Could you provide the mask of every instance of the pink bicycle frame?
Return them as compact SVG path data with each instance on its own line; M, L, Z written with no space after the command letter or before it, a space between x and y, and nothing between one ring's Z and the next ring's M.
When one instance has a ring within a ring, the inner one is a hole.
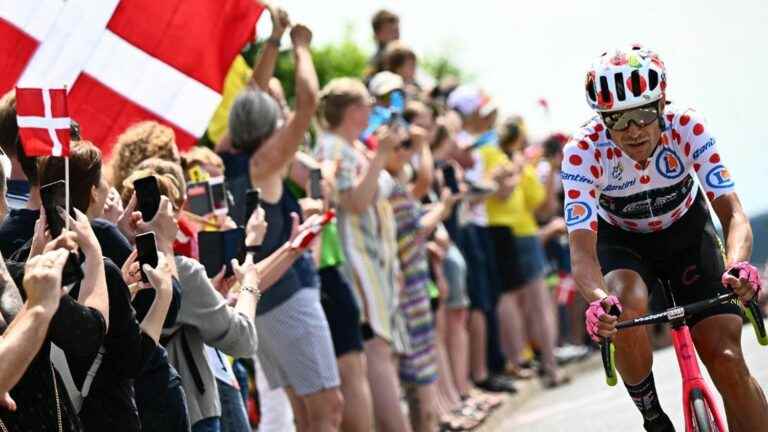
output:
M724 432L727 430L724 423L713 396L701 374L693 343L688 326L682 325L671 330L674 346L683 381L683 408L686 427L686 432L693 432L692 410L690 404L690 395L693 389L698 389L704 398L707 405L714 418L714 420L719 431Z

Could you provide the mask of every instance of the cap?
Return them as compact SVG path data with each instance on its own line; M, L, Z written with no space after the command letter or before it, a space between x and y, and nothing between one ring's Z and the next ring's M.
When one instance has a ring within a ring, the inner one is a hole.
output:
M374 75L369 82L369 89L372 95L376 97L383 96L392 91L398 89L404 89L404 82L401 76L389 71L383 71Z
M476 111L481 117L485 117L497 110L497 106L490 96L477 87L470 85L461 85L451 92L448 97L447 104L449 108L459 111L462 115L467 116L471 115Z

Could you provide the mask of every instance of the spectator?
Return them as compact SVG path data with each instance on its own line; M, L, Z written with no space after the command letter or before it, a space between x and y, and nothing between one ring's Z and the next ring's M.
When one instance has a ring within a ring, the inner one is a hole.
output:
M492 238L498 261L506 264L500 267L503 293L500 298L498 308L502 324L502 331L506 333L506 353L513 366L519 365L525 333L536 343L541 353L545 387L556 387L570 380L558 367L554 352L557 335L556 318L549 292L544 282L546 261L534 213L548 200L547 194L551 189L545 189L539 180L534 169L525 159L522 153L525 136L522 122L513 119L505 124L497 146L486 146L483 154L486 173L500 184L499 191L487 201L488 220L492 227Z
M345 399L345 406L342 424L342 430L364 431L373 429L373 410L371 390L367 379L366 360L363 350L363 338L360 322L361 315L348 278L349 274L343 272L349 258L344 251L340 233L334 228L334 232L327 232L328 237L322 240L334 245L338 258L333 261L333 265L320 265L321 289L324 294L323 305L331 328L342 384L342 392ZM339 138L339 132L356 137L360 135L367 124L370 111L370 98L362 83L354 79L339 78L331 81L322 89L319 115L325 131L318 139L318 155L322 160L325 143ZM339 200L335 194L337 175L342 163L334 159L326 159L321 163L325 167L332 167L323 176L334 185L329 198L335 205Z
M127 128L118 138L112 152L112 157L108 167L111 183L122 195L123 182L140 163L148 158L155 157L170 161L177 164L181 162L178 148L175 142L175 136L172 129L153 121L142 121Z
M378 149L370 160L368 150L358 140L359 133L367 126L370 98L362 83L341 79L333 84L341 92L341 98L352 98L344 111L329 110L325 115L331 129L319 139L317 152L320 160L339 161L335 179L338 225L346 261L343 268L345 277L352 283L363 323L364 350L369 364L377 366L368 369L368 380L372 391L376 428L383 431L408 431L410 428L399 406L399 388L396 369L392 359L392 345L393 337L390 317L396 300L397 284L396 234L391 206L387 200L393 184L391 176L383 169L395 147L404 138L383 128L378 135Z
M398 256L404 284L399 296L396 322L402 319L404 328L405 349L400 358L399 372L401 381L405 384L409 398L412 427L416 431L433 431L437 426L437 407L435 382L437 375L434 322L430 308L430 296L428 289L430 273L425 240L451 211L458 197L452 195L446 190L442 191L441 201L426 211L414 195L425 192L417 189L418 183L409 184L409 178L404 168L415 154L420 154L418 176L431 179L432 160L427 141L427 130L412 124L409 139L401 142L387 162L386 169L395 180L389 199L392 206L397 229Z
M21 209L25 208L30 194L30 185L21 168L17 155L20 147L20 143L16 118L16 103L15 90L11 90L0 98L0 150L7 155L11 163L5 174L7 183L7 189L3 195L7 198L10 209Z
M262 343L258 358L272 388L285 387L292 404L298 430L336 430L341 422L343 405L330 331L321 307L317 274L311 257L291 251L294 263L264 298L257 311L256 324ZM278 121L282 114L277 102L265 92L276 60L276 53L263 51L254 70L254 82L260 89L248 89L238 96L230 113L229 130L234 147L248 156L248 175L232 187L236 204L249 187L261 189L262 205L271 228L257 257L261 258L280 249L291 236L291 226L297 224L301 208L283 183L283 176L304 138L317 107L317 78L309 51L312 33L306 26L296 24L290 32L296 66L296 111L282 124Z
M398 15L386 10L381 9L373 17L371 22L374 35L374 39L376 44L376 51L369 63L371 68L375 71L379 71L383 69L381 62L383 53L388 44L393 41L400 39L400 32L399 19Z
M421 90L416 80L417 66L417 58L415 53L406 45L399 41L395 41L388 44L382 55L382 70L392 72L400 76L403 80L407 94L414 98L419 97Z
M36 355L46 337L49 324L59 305L60 298L66 294L61 285L62 270L68 257L68 252L64 249L56 249L30 259L26 264L24 285L27 299L21 306L21 299L18 295L18 290L5 265L4 259L0 256L1 305L0 316L0 401L15 412L15 404L7 393L12 389L21 378ZM12 322L14 327L8 327Z
M61 298L59 307L52 319L46 340L23 376L9 394L19 408L14 412L0 412L0 420L8 430L50 430L83 431L82 427L63 377L75 374L78 389L82 388L86 373L93 363L105 341L105 334L109 326L110 308L103 263L99 247L88 227L85 217L80 212L78 226L72 225L76 232L66 232L52 242L45 243L45 220L36 225L35 237L32 260L38 255L59 248L64 248L71 252L77 250L79 241L81 252L86 256L83 280L75 282L69 293ZM23 263L7 261L9 273L24 291L12 293L16 299L26 298L26 270ZM52 342L65 353L70 365L69 372L57 374L51 361Z
M478 388L491 392L516 392L513 383L498 374L503 370L503 357L499 351L497 316L495 307L499 289L498 271L495 254L491 253L492 246L488 228L488 217L485 206L485 197L469 201L468 217L469 222L460 229L459 247L463 253L468 267L473 269L468 275L467 282L471 306L469 322L470 332L470 360L471 376ZM482 148L493 145L498 137L493 133L497 115L497 107L490 97L475 86L463 85L455 89L448 98L448 107L459 114L463 130L457 137L461 142L461 147L471 158L465 176L466 181L475 184L486 184L482 154Z

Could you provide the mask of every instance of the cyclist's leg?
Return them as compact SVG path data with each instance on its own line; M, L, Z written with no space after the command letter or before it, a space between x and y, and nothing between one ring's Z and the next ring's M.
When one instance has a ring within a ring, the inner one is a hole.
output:
M749 431L768 431L768 405L760 387L750 373L744 360L741 347L742 318L738 307L734 302L712 308L688 320L692 330L692 337L698 353L723 397L730 430L734 432ZM673 280L680 289L676 289L681 305L709 298L729 291L719 281L724 269L720 245L711 224L707 224L704 234L699 242L688 253L682 254L683 262L678 271L679 277Z
M733 314L719 314L703 319L692 328L692 336L698 353L723 398L730 432L744 432L749 431L768 432L768 405L764 394L756 380L750 374L742 354L741 344L742 318Z
M620 331L614 339L616 350L616 366L630 395L644 419L644 427L646 431L674 431L671 422L660 406L652 371L652 350L649 337L644 326ZM630 319L646 314L649 308L649 285L657 281L652 272L642 261L642 256L636 251L625 246L633 243L611 241L610 236L605 236L598 248L599 259L607 288L619 298L624 308L620 320Z
M650 374L652 363L652 350L649 338L645 327L635 327L620 331L614 338L616 366L625 383L634 384L640 382ZM648 290L644 281L638 272L628 269L616 269L606 274L604 278L609 290L618 297L623 307L623 311L620 320L627 320L639 317L648 313Z

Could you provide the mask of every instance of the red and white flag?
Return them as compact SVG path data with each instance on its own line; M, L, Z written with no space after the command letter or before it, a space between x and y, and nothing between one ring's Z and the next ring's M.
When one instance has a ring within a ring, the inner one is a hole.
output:
M14 87L67 87L70 115L81 124L84 138L92 140L108 155L117 135L138 120L155 120L173 127L180 148L188 148L203 134L220 100L225 76L234 58L253 34L253 29L264 7L254 0L16 0L0 2L0 95Z
M70 147L70 118L68 113L66 91L65 89L16 88L16 100L17 122L24 151L27 156L68 156Z

